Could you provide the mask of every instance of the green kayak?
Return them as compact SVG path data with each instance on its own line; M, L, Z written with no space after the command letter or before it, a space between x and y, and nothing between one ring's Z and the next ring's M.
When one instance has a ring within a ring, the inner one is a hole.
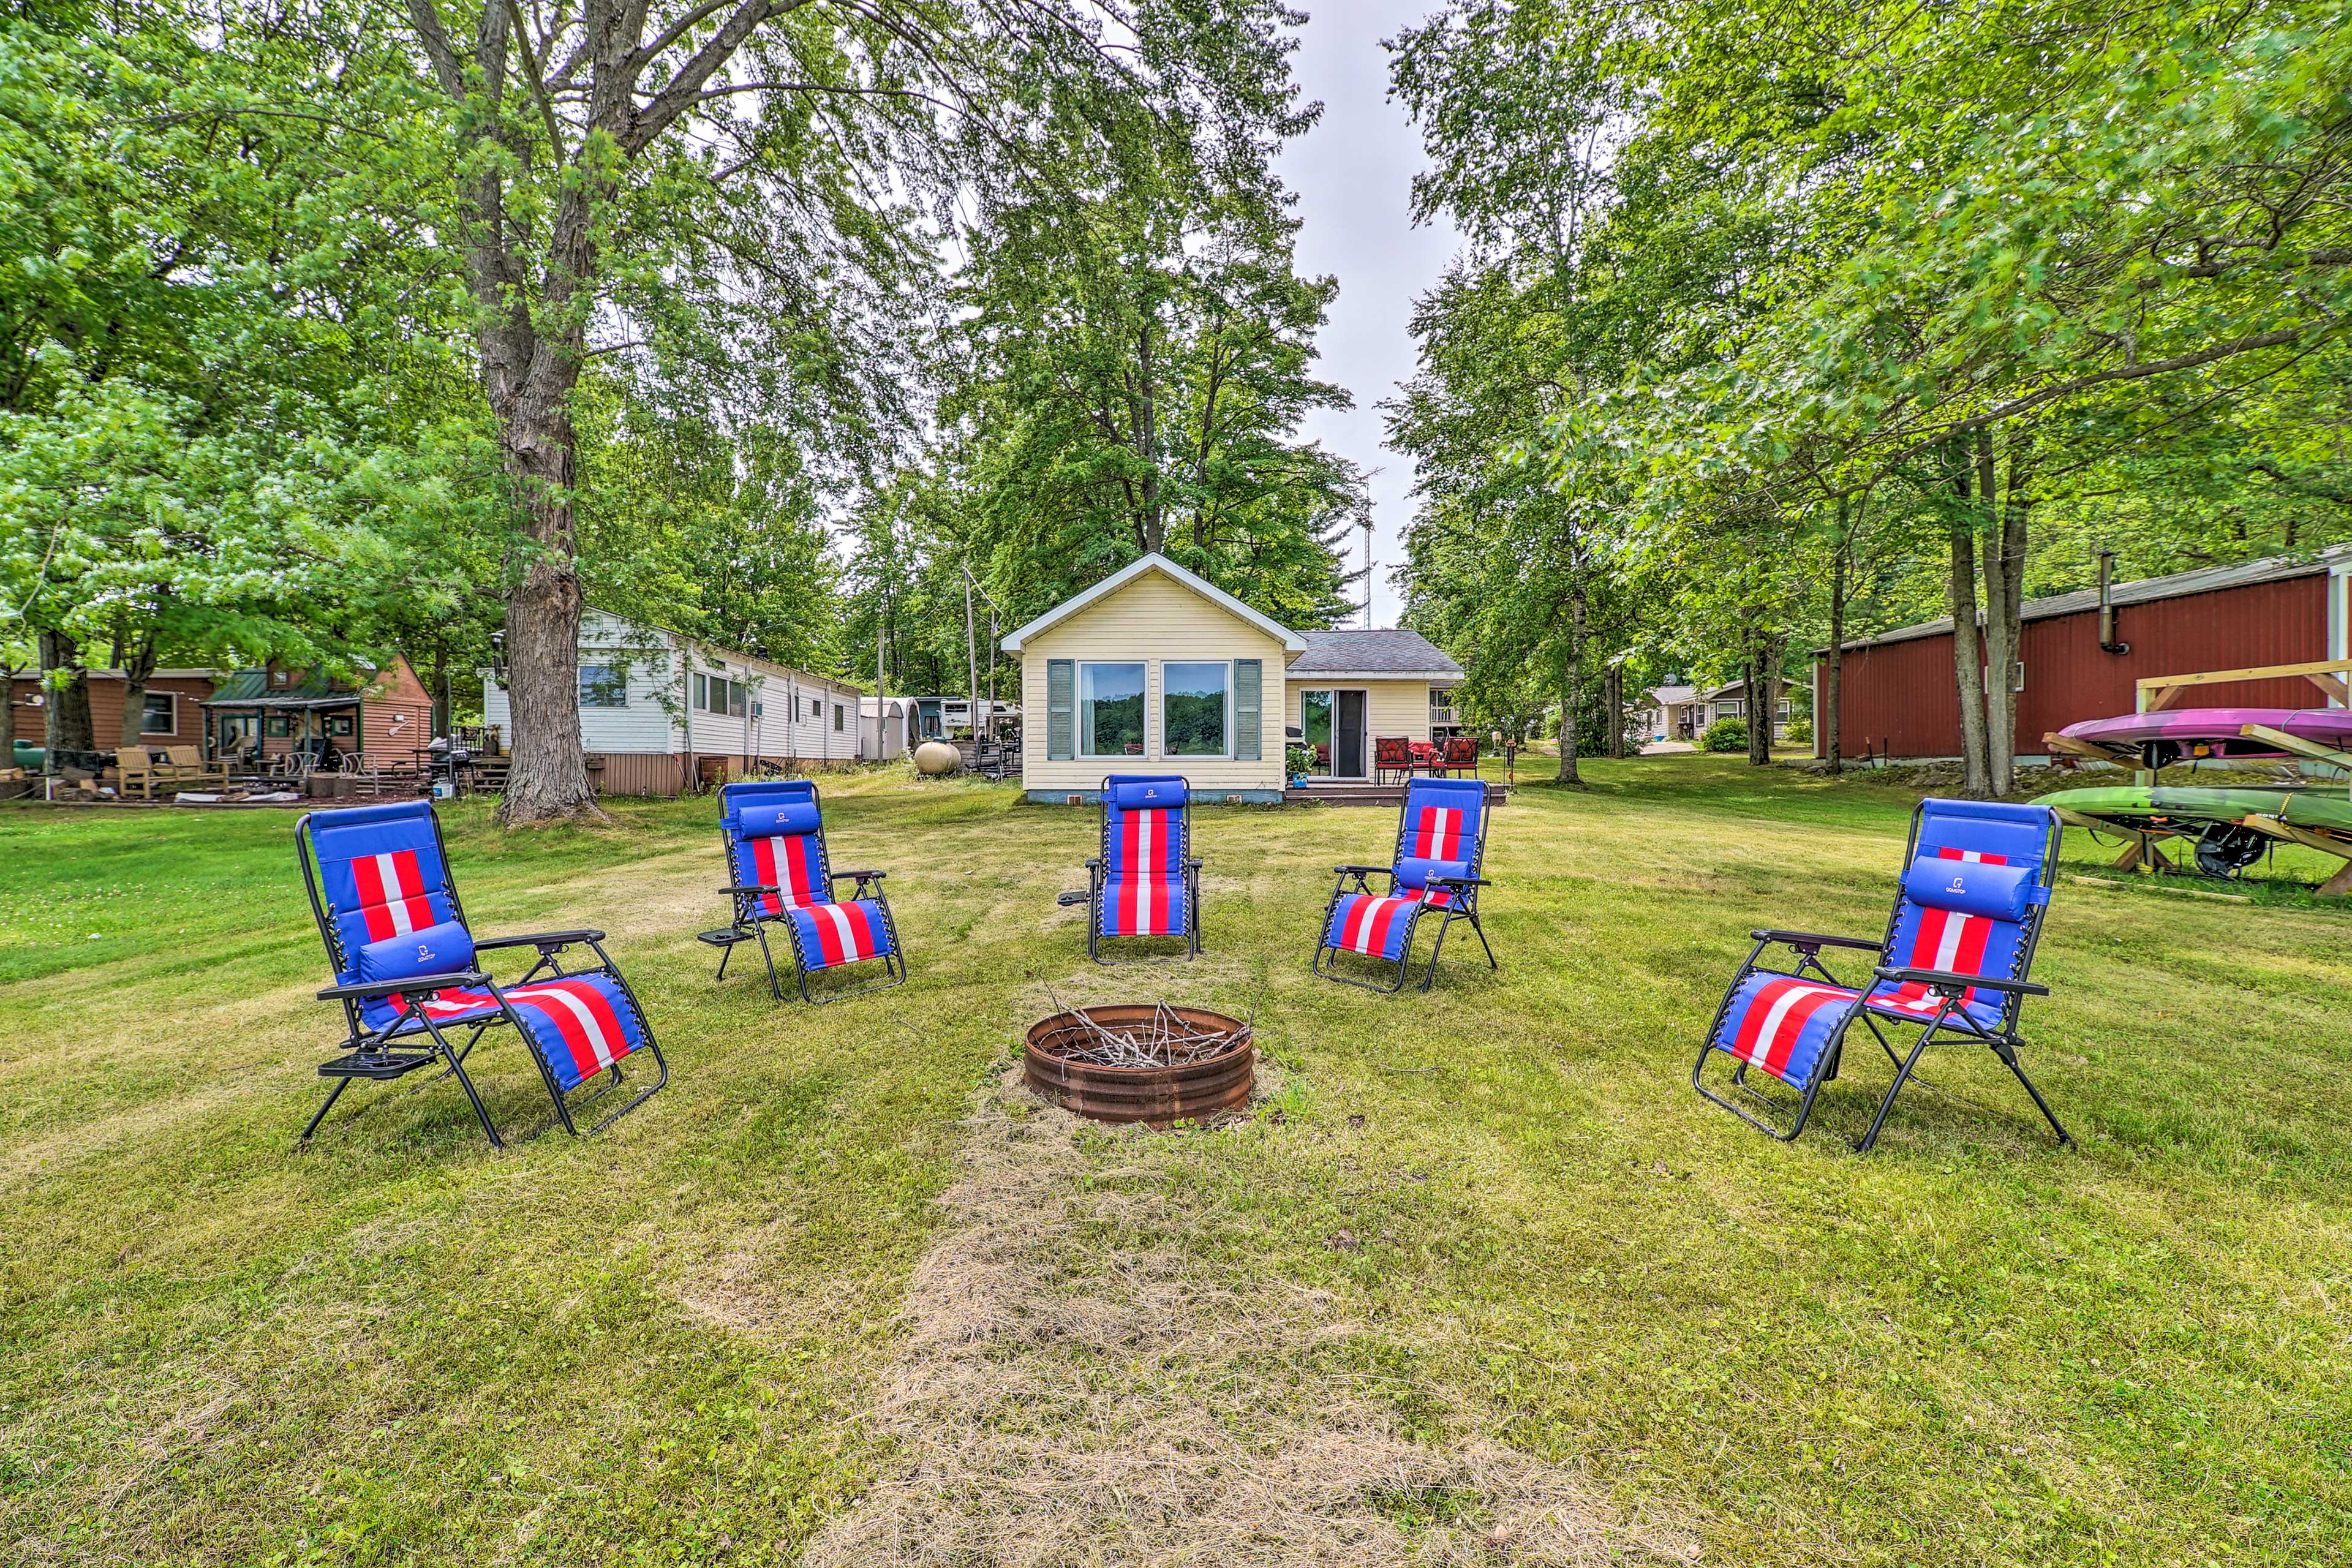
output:
M2321 792L2290 786L2275 788L2166 786L2109 786L2066 790L2039 797L2036 804L2132 827L2168 826L2179 831L2213 823L2239 823L2252 814L2275 818L2292 826L2352 839L2352 800L2340 791Z

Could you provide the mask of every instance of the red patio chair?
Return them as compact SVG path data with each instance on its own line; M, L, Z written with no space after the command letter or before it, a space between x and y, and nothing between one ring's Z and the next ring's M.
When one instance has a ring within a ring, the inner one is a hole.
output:
M1374 763L1376 782L1385 782L1389 774L1393 773L1408 779L1413 772L1413 761L1409 738L1398 737L1375 737Z

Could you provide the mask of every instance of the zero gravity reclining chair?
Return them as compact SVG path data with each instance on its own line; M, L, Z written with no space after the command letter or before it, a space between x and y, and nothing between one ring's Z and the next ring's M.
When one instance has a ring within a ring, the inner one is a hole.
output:
M1188 782L1180 775L1114 775L1105 778L1100 792L1102 814L1099 856L1088 860L1088 952L1098 964L1136 961L1105 958L1101 943L1112 938L1182 937L1188 960L1201 952L1199 872L1202 861L1191 855ZM1068 893L1061 901L1073 902L1080 896Z
M1446 932L1456 920L1466 920L1493 968L1497 967L1478 917L1478 892L1488 884L1481 874L1487 791L1483 781L1416 778L1408 783L1391 867L1342 866L1327 910L1312 968L1327 978L1375 990L1400 991L1406 979L1416 923L1424 912L1435 910L1443 917L1421 988L1429 989ZM1383 986L1340 972L1342 953L1359 954L1397 966L1393 982ZM1386 894L1372 894L1367 879L1384 875L1390 879Z
M1694 1087L1705 1097L1783 1141L1798 1136L1822 1085L1837 1075L1843 1043L1856 1021L1865 1026L1896 1068L1895 1078L1857 1149L1872 1148L1897 1096L1930 1044L1978 1044L1990 1047L2023 1086L2063 1144L2070 1138L2017 1059L2019 1017L2025 996L2049 994L2046 987L2027 981L2049 898L2060 831L2054 813L2042 806L1929 798L1915 813L1906 868L1885 937L1872 941L1777 930L1752 931L1756 944L1725 996L1692 1072ZM1769 1074L1802 1096L1786 1131L1706 1086L1703 1074L1717 1052L1734 1061L1726 1089L1785 1110L1748 1081L1752 1071ZM1822 948L1848 949L1874 957L1873 977L1862 989L1840 984L1821 961ZM1921 1031L1907 1055L1898 1055L1881 1024L1913 1026ZM1760 968L1758 960L1776 944L1799 955L1787 971Z
M800 993L805 1001L824 1002L903 984L907 971L878 870L834 871L830 868L816 785L805 780L741 782L720 790L721 826L733 886L726 889L734 902L734 924L724 930L703 933L700 940L722 948L718 975L721 980L734 945L756 941L765 963L772 994L782 997L766 927L781 923L790 941ZM885 976L868 983L810 991L810 974L874 960L881 961ZM850 900L835 900L833 884L845 879L856 882Z
M502 1142L464 1065L474 1046L493 1025L511 1025L527 1043L567 1132L578 1133L567 1095L600 1072L608 1077L594 1099L625 1081L622 1059L643 1048L654 1056L657 1079L596 1125L599 1131L667 1084L667 1064L633 993L601 946L603 931L580 930L487 940L472 937L449 872L444 840L429 801L416 801L309 813L296 824L298 857L337 984L318 994L344 1005L350 1051L318 1068L336 1085L301 1134L307 1142L353 1079L392 1079L440 1060L458 1081L494 1147ZM478 965L479 954L528 945L539 955L520 982L501 986ZM595 968L566 973L559 955L576 943L595 952ZM447 1032L467 1031L462 1046L452 1045Z

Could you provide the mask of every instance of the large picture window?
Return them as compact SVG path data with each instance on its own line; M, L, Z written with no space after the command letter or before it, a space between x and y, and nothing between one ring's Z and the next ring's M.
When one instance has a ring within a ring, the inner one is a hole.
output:
M1163 754L1171 757L1223 757L1227 754L1231 689L1231 667L1223 662L1167 662L1162 665L1162 714Z
M1141 756L1145 749L1145 666L1140 663L1082 664L1079 668L1078 708L1080 752L1086 757L1118 758Z

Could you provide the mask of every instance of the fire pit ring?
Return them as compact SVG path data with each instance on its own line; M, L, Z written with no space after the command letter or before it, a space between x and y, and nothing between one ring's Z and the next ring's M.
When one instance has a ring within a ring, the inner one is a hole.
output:
M1253 1088L1255 1060L1253 1031L1244 1022L1204 1009L1147 1004L1126 1004L1081 1008L1054 1014L1034 1023L1026 1033L1024 1076L1031 1089L1078 1114L1107 1122L1144 1121L1163 1129L1178 1121L1200 1119L1244 1105ZM1101 1029L1121 1032L1146 1029L1163 1013L1191 1029L1230 1035L1230 1041L1202 1058L1179 1065L1108 1066L1071 1058L1071 1054L1100 1037L1086 1020Z

